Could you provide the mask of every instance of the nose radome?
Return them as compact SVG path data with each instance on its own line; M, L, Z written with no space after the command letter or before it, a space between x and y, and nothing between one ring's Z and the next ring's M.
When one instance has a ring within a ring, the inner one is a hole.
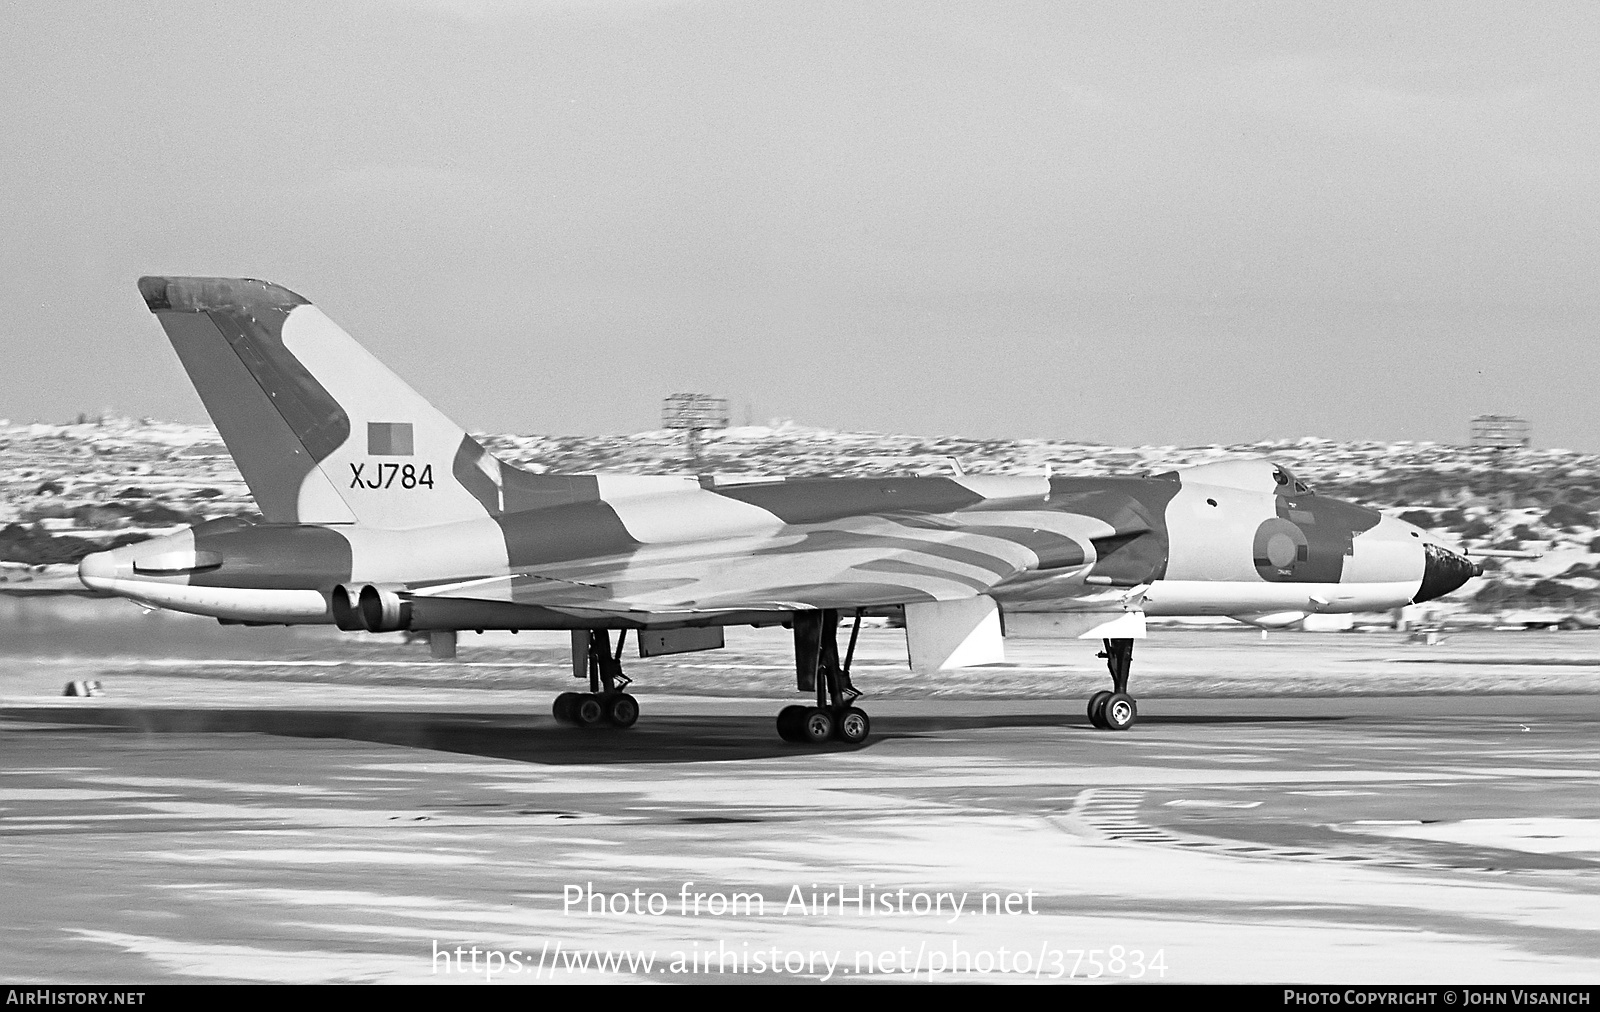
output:
M1418 591L1412 603L1421 603L1439 598L1456 590L1472 578L1481 574L1481 568L1463 556L1432 543L1424 543L1425 557L1423 577Z

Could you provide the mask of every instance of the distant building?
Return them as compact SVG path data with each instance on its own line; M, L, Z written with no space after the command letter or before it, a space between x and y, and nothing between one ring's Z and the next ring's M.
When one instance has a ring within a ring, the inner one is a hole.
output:
M1531 445L1531 426L1527 420L1518 416L1496 415L1480 415L1471 419L1471 445L1475 447L1504 449L1515 448L1525 448Z

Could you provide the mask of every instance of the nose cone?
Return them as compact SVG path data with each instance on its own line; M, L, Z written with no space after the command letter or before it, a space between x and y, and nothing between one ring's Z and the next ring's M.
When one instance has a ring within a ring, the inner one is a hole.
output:
M1481 568L1468 559L1433 543L1424 544L1425 551L1424 574L1418 591L1412 603L1421 603L1439 598L1456 590L1473 577L1481 574Z

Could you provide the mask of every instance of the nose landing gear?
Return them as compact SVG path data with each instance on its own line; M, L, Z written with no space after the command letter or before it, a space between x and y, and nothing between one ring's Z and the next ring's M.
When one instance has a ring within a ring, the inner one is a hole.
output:
M1087 714L1090 721L1095 727L1111 730L1125 730L1137 720L1137 702L1126 692L1131 666L1133 643L1131 638L1103 639L1104 650L1096 656L1106 659L1113 684L1112 690L1101 690L1092 695L1088 701Z

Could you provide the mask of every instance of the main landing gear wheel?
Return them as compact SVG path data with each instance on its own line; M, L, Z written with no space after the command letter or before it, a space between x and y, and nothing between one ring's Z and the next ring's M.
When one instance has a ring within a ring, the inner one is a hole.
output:
M632 727L641 716L638 701L624 690L631 681L622 671L620 662L626 630L619 635L614 653L610 644L609 633L604 630L577 631L573 635L574 667L579 678L587 675L591 689L588 693L564 692L557 696L552 706L552 714L558 723L582 727L592 727L605 723L623 729Z
M795 612L792 625L795 637L799 691L815 692L816 704L812 706L790 705L778 714L776 724L780 739L790 743L819 744L832 740L851 745L862 744L870 736L871 722L867 714L853 704L861 694L850 682L849 670L865 609L857 609L848 648L841 664L837 643L838 611L834 609Z
M828 708L793 705L783 709L777 717L777 728L780 738L787 742L816 744L832 739L853 745L863 743L870 735L872 722L864 710L851 706L836 710Z
M639 718L640 710L637 700L627 693L568 693L559 695L552 707L552 714L559 723L583 727L592 727L604 722L620 728L632 727Z
M606 710L599 697L593 694L581 694L572 709L573 722L580 727L590 727L600 723L605 716Z
M635 724L639 716L639 707L636 699L627 693L620 693L610 699L606 708L606 719L613 725L619 728L629 728Z
M865 711L853 706L845 708L839 715L835 723L835 736L840 740L849 744L861 744L870 734L870 719Z
M808 708L800 705L792 705L786 707L778 714L776 724L780 738L784 741L797 743L806 740L803 736L802 727Z
M557 723L568 724L576 723L573 714L573 710L582 694L571 692L563 692L557 696L552 705L552 714Z
M818 744L829 740L834 736L835 722L833 714L828 710L821 707L811 707L806 710L801 726L802 741L813 744Z

